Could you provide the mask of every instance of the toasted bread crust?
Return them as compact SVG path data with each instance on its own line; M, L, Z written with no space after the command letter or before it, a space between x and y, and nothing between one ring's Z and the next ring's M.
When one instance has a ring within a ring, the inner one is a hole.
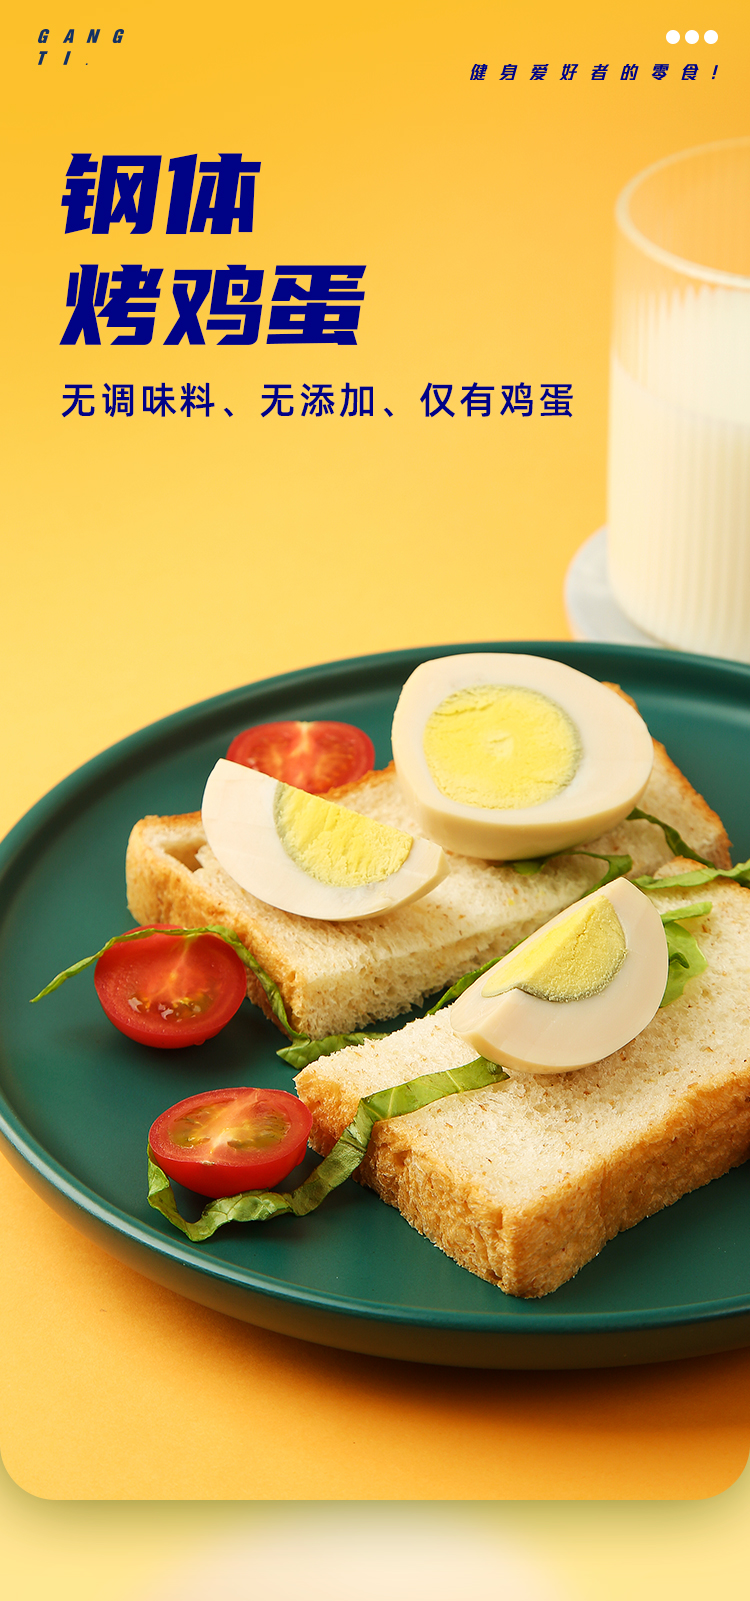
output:
M703 836L710 848L705 851L706 856L718 867L727 868L731 866L731 844L721 819L689 782L682 772L671 759L662 743L654 738L655 765L661 766L665 778L673 789L676 801L687 809L691 809L698 814ZM604 681L604 686L625 699L640 716L636 701L616 683ZM685 842L697 848L692 839Z
M663 766L664 775L668 776L676 797L683 805L699 812L701 820L703 839L706 849L702 852L714 865L725 869L731 867L731 843L720 817L692 786L682 772L670 758L663 744L655 739L654 746ZM694 845L694 840L690 839L685 842Z
M612 1238L746 1161L750 1155L750 1066L720 1090L699 1090L679 1103L659 1125L648 1130L626 1153L545 1193L543 1182L533 1205L504 1213L479 1182L457 1187L455 1170L435 1140L426 1140L402 1118L375 1126L368 1155L355 1176L396 1209L419 1232L465 1268L517 1298L540 1298L560 1287L593 1259ZM316 1114L310 1144L322 1154L330 1150L347 1123L338 1119L321 1122ZM313 1109L309 1091L302 1086L300 1096Z
M522 877L511 868L452 856L450 877L422 901L366 922L324 924L275 910L243 891L223 872L209 850L198 812L181 816L145 818L134 826L127 851L128 905L137 922L170 921L190 925L219 921L233 930L280 989L292 1027L316 1037L359 1029L383 1019L401 1014L485 962L498 956L585 892L601 871L594 859L572 855L559 858L534 878ZM729 842L720 820L666 754L662 745L655 744L654 768L641 807L673 824L699 854L721 866L729 865ZM418 830L406 812L392 764L329 793L328 798L417 834ZM654 873L670 855L659 827L641 821L622 824L591 846L604 854L630 853L636 873ZM248 974L248 996L275 1022L267 998L254 974Z
M581 1072L513 1082L454 1097L376 1126L357 1176L459 1264L514 1296L533 1299L550 1293L574 1275L617 1234L746 1161L750 1153L750 1030L746 997L750 972L750 890L725 881L709 886L714 912L701 920L698 938L710 965L622 1051ZM452 1031L449 1010L413 1023L383 1042L350 1049L312 1064L297 1077L298 1092L312 1112L314 1148L326 1153L352 1117L361 1096L428 1071L459 1066L467 1057L465 1045ZM674 860L665 876L665 909L692 902L694 889L668 890L671 873L690 869L689 860Z
M126 872L129 908L136 922L145 925L156 922L166 922L188 927L211 923L220 923L230 929L244 944L285 995L290 994L294 979L294 968L260 923L244 912L240 903L233 906L206 887L194 870L198 865L196 852L207 845L200 812L169 817L149 816L138 822L131 832L126 855ZM278 1026L264 990L253 972L247 971L247 996ZM295 1028L301 1026L293 1015L289 1018Z
M543 1296L570 1278L616 1234L745 1160L750 1150L750 1068L746 1026L721 1040L723 1071L703 1083L702 1064L711 1062L713 1032L694 999L684 998L658 1016L627 1050L581 1074L561 1075L527 1096L551 1097L559 1113L581 1093L572 1083L588 1076L589 1093L614 1105L628 1076L681 1066L693 1005L699 1018L697 1070L667 1105L656 1111L605 1157L590 1160L563 1131L551 1170L530 1162L536 1185L499 1192L491 1153L505 1126L505 1111L520 1094L517 1083L467 1094L377 1126L358 1176L403 1213L411 1224L465 1267L514 1296ZM399 1012L505 950L584 892L602 868L583 857L561 857L536 877L525 878L502 866L453 858L453 874L426 901L365 924L319 924L265 907L223 874L208 848L199 812L173 817L145 817L133 827L127 854L128 902L138 923L172 922L190 926L219 922L232 930L279 987L293 1027L314 1036L345 1032ZM373 1043L317 1062L300 1075L297 1088L313 1112L313 1145L326 1153L351 1118L361 1094L434 1068L467 1061L466 1047L451 1033L448 1008L383 1042L387 1076L367 1082L370 1066L384 1060ZM640 808L669 822L701 856L724 868L730 864L729 842L721 821L656 742L654 768ZM678 870L658 826L637 821L623 824L591 847L607 854L631 853L635 873ZM408 828L392 765L329 793L332 800ZM750 949L750 892L722 882L715 895L743 935L731 948ZM453 1128L467 1118L477 1120L482 1158L472 1167L452 1152ZM737 1004L735 978L729 985L710 995L712 1020ZM248 973L248 995L270 1018L271 1008L256 977ZM408 1035L405 1060L387 1054ZM750 984L748 973L742 975L742 1005ZM499 1125L496 1111L507 1094Z

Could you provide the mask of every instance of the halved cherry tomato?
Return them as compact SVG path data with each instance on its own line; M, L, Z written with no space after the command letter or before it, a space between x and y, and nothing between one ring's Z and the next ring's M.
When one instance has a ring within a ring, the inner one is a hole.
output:
M227 753L227 759L261 771L292 786L316 794L357 780L374 767L374 746L365 732L352 725L332 721L290 722L260 724L242 732L233 740Z
M301 1101L286 1091L246 1087L215 1090L193 1096L168 1109L153 1123L148 1139L155 1160L169 1177L197 1193L215 1198L239 1194L247 1190L271 1189L303 1159L311 1127L313 1115Z
M151 1046L171 1048L200 1044L223 1028L237 1011L247 992L245 967L236 952L217 935L173 936L167 927L142 938L115 944L101 956L95 967L95 986L98 997L110 1021L128 1037Z

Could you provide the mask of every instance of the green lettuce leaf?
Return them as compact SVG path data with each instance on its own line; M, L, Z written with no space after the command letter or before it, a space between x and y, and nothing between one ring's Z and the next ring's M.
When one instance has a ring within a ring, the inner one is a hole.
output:
M597 850L576 850L556 850L548 857L539 857L525 861L511 861L510 866L528 877L533 876L555 857L591 857L607 863L603 876L580 895L578 900L583 900L613 881L628 875L633 864L632 857L607 857ZM383 1034L330 1034L326 1039L312 1039L305 1045L288 1045L281 1050L277 1050L276 1055L298 1071L320 1057L328 1057L347 1045L360 1045L367 1039L383 1039ZM429 1018L463 994L465 990L499 961L501 957L491 956L490 961L459 978L426 1012ZM503 955L507 956L523 942L516 939L516 945L510 945ZM640 889L646 889L646 884L639 879L634 880ZM655 823L658 818L649 818L649 823ZM661 828L668 828L667 822Z
M359 1102L355 1115L330 1152L297 1188L288 1192L256 1191L212 1201L206 1206L197 1222L191 1223L180 1216L169 1180L154 1160L150 1148L148 1155L148 1203L193 1242L203 1242L226 1222L261 1222L286 1213L301 1217L318 1207L330 1192L351 1176L363 1159L374 1127L377 1122L414 1111L446 1096L507 1081L508 1076L502 1068L481 1056L462 1067L427 1075L372 1094Z
M519 875L526 876L536 876L547 863L549 861L553 859L553 855L535 858L516 860L508 863Z
M705 916L712 911L712 902L706 900L692 903L686 906L680 906L669 911L661 913L661 919L666 929L672 923Z
M509 864L515 871L525 876L535 876L546 863L561 855L583 855L607 862L607 870L579 899L584 898L613 880L628 873L632 868L632 859L629 855L611 856L580 849L568 849L540 858L515 861ZM450 986L428 1011L427 1015L432 1015L458 998L474 981L497 963L502 958L494 957L481 967L465 975ZM516 941L503 955L509 955L523 941Z
M169 931L186 939L205 934L213 934L221 938L235 950L245 966L255 974L269 1001L273 1014L294 1044L278 1051L278 1055L296 1071L322 1056L330 1054L349 1045L358 1045L369 1039L378 1040L385 1036L380 1033L358 1033L335 1035L318 1040L294 1029L289 1021L279 988L235 934L223 925L212 924L198 927L180 927ZM144 938L155 931L155 924L131 930L110 939L99 951L77 962L59 974L32 1000L32 1004L44 998L58 988L71 977L96 963L103 954L116 944Z
M570 847L539 858L513 861L508 864L518 873L524 876L536 876L547 863L562 856L585 856L598 860L604 861L608 864L605 872L579 899L584 898L620 876L624 876L632 869L633 861L629 855L607 855L595 852L579 847Z
M632 867L632 859L628 856L601 856L597 853L585 851L565 851L555 855L574 854L593 856L608 863L607 872L578 899L583 899L597 889L619 877L625 875ZM426 1015L433 1015L445 1006L453 1002L478 978L494 966L502 958L494 957L477 969L463 976L449 987L429 1010ZM526 873L536 873L544 863L554 858L550 856L533 861L510 863L516 870ZM510 945L504 955L517 948L524 941L517 941ZM281 1056L287 1053L279 1052Z
M307 1036L296 1031L289 1022L280 991L239 938L229 929L222 925L209 925L171 928L168 932L188 939L207 934L213 934L228 943L240 958L245 966L255 974L268 998L274 1015L291 1039L306 1040ZM134 929L113 937L97 952L75 963L57 975L39 994L32 998L32 1005L49 995L70 978L94 964L114 945L142 939L159 930L156 924Z
M690 858L700 864L694 871L657 879L646 874L631 881L646 893L674 888L702 886L720 877L731 879L750 888L750 860L729 869L719 869L701 856L684 840L673 826L635 807L625 821L644 820L660 828L673 855ZM704 902L663 915L669 953L669 976L661 1006L666 1006L681 995L687 982L706 968L707 963L693 935L679 926L680 921L693 916L705 915L711 908L711 902ZM609 864L606 874L585 893L589 894L615 878L626 874L632 869L632 859L628 857L603 857ZM566 852L557 852L545 857L510 863L516 871L527 876L536 874L551 860L560 855L598 854L577 849ZM463 979L438 1002L433 1011L454 998L487 968L483 968Z
M211 924L200 927L180 928L171 931L187 938L210 932L225 940L237 953L245 966L255 974L267 997L273 1014L293 1044L278 1050L277 1055L296 1072L321 1057L349 1046L383 1038L383 1033L367 1032L333 1035L317 1040L293 1028L289 1021L279 988L234 933L222 925ZM689 857L702 865L691 872L671 877L668 882L646 875L632 881L645 892L672 887L697 887L723 876L750 888L750 860L731 869L719 869L698 856L673 827L635 807L626 820L646 820L662 829L667 843L674 853ZM535 859L521 860L509 864L521 875L534 876L550 861L562 855L580 855L607 862L605 873L579 898L583 898L632 869L632 858L627 855L606 855L581 848L571 848ZM31 1002L37 1002L50 994L69 978L93 964L116 943L147 937L154 929L150 926L132 930L112 938L96 953L74 964L56 976ZM493 959L456 981L428 1011L432 1015L455 999L500 958Z
M276 1054L296 1072L323 1056L327 1056L349 1046L359 1045L368 1041L377 1041L386 1037L384 1033L370 1032L355 1032L347 1034L331 1035L318 1040L296 1036L299 1043L277 1050Z
M681 996L687 983L706 969L707 961L692 933L680 926L683 920L707 915L712 910L712 902L703 901L661 913L666 935L669 958L668 978L660 1008L665 1007Z
M730 869L722 869L709 864L683 873L658 877L643 876L633 880L636 886L648 893L657 890L668 890L674 887L699 887L721 878L732 880L745 887L750 887L750 859Z
M675 828L656 817L635 807L624 821L644 820L660 828L670 849L675 856L688 857L709 867L713 865L696 852L684 841ZM517 873L527 876L534 876L550 861L562 855L598 855L579 847L574 847L563 851L559 851L537 858L516 861L509 863ZM604 856L600 858L611 864L607 874L593 886L589 893L617 877L622 876L632 868L632 862L629 858ZM629 864L627 867L616 870L614 864L627 860Z
M644 812L636 807L628 815L625 821L644 820L660 828L670 849L675 856L687 857L710 867L712 864L692 849L682 838L673 826L650 814Z
M465 975L446 990L425 1015L434 1015L445 1006L452 1003L477 979L494 966L500 958L493 958L479 968ZM664 913L662 917L669 949L670 933L667 926L677 920L706 915L711 909L711 902L705 901ZM682 988L669 992L669 1001L681 993L685 983L697 972L703 971L706 965L693 936L679 930L674 939L679 940L682 948L682 934L688 940L692 940L702 965L687 973L682 981ZM665 880L653 880L654 885L666 890L674 884L682 885L682 878ZM524 941L518 941L510 946L506 955L519 946ZM663 999L661 1005L669 1004L668 999ZM644 887L639 881L635 881L638 887ZM621 876L618 872L613 877Z
M621 876L626 876L633 866L632 856L626 854L622 855L604 855L584 850L577 850L568 854L594 857L607 862L608 866L603 876L596 881L579 899L582 899Z

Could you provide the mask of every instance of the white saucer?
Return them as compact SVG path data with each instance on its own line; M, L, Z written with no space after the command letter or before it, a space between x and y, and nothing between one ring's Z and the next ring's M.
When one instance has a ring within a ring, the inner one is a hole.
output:
M564 584L564 600L569 626L576 640L665 648L662 643L638 628L621 610L613 596L608 582L606 541L607 531L605 526L591 536L578 550L567 571Z

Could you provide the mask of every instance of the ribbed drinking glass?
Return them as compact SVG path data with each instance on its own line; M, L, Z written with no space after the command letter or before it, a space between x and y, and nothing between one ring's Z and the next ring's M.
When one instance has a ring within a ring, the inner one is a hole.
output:
M616 206L617 246L610 416L608 554L611 588L624 613L655 639L679 648L750 662L750 137L689 150L660 161L634 178L621 193Z

